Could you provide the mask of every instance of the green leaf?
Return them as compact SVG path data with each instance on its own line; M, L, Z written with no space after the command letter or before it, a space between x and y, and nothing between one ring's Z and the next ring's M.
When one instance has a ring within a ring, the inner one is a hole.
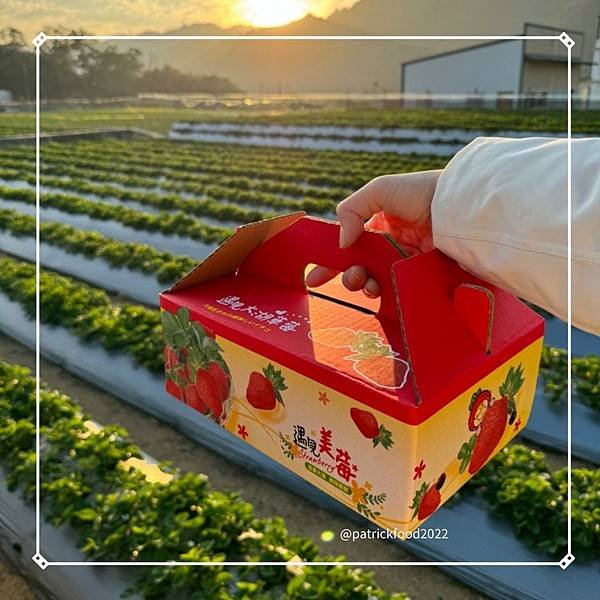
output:
M182 328L179 321L177 317L170 312L166 311L161 311L161 320L163 328L164 335L171 338L182 332Z
M97 515L96 511L91 508L85 508L75 512L74 515L76 517L80 520L86 522L93 521L96 519Z
M383 424L381 424L377 435L372 441L374 447L380 444L387 450L393 446L394 442L391 431L386 428Z
M180 307L177 312L177 319L179 322L182 329L187 329L189 325L190 321L190 317L189 310L185 307Z

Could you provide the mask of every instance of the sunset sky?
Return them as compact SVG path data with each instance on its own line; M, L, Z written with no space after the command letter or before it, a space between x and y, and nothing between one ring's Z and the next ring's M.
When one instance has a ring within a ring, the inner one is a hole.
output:
M95 34L137 33L148 30L163 31L196 23L215 23L225 27L242 24L260 26L276 26L302 17L308 12L320 17L328 17L334 10L352 6L358 0L0 0L0 25L13 26L25 33L28 38L40 31L58 25L70 28L83 28Z

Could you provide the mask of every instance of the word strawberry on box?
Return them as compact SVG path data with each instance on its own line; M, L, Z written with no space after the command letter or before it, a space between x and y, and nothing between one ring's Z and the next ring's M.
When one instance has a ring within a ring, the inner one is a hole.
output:
M475 277L437 250L409 257L387 234L366 230L351 248L340 250L338 224L296 213L240 227L232 236L185 277L160 295L164 330L167 391L354 510L383 527L407 531L415 529L525 426L532 406L543 337L544 320L511 294ZM318 264L340 271L361 263L381 285L380 302L346 291L337 280L310 292L305 285L305 272L308 264Z

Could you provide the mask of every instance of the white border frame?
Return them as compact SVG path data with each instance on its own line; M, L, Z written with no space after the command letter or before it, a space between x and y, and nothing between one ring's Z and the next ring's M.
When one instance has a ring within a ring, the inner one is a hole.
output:
M32 559L43 571L50 566L121 566L132 567L155 566L305 566L336 566L340 565L356 567L385 566L441 566L445 567L462 566L557 566L564 570L575 560L572 551L572 420L571 335L572 313L571 264L572 250L571 244L572 228L571 218L572 210L572 163L571 115L572 51L575 42L565 31L556 36L464 36L442 35L437 36L403 35L355 35L275 36L259 35L253 36L231 35L186 36L86 35L49 35L41 32L34 38L36 73L36 192L35 214L36 226L36 255L35 266L36 288L35 308L36 318L35 332L36 424L36 486L35 505L36 519L35 540L36 552ZM364 41L379 40L557 40L563 43L567 49L567 166L568 262L567 275L568 319L567 350L568 354L567 397L568 406L567 431L568 513L567 534L568 538L567 553L560 561L385 561L378 562L337 561L265 561L222 561L197 562L175 561L49 561L41 554L40 465L40 296L39 292L40 274L40 48L48 40L68 40L243 40L247 41L260 40L360 40Z

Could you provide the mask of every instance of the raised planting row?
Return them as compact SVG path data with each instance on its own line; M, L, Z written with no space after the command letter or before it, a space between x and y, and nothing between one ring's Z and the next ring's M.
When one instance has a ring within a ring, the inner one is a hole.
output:
M435 157L400 154L381 154L382 160L357 161L353 153L335 153L332 157L328 151L300 151L300 155L290 154L290 150L280 150L276 161L256 147L209 144L178 144L171 142L153 140L142 144L131 140L126 146L113 144L109 142L81 143L69 145L44 145L42 149L42 162L61 160L73 161L90 161L111 162L116 168L135 174L135 169L141 169L140 174L169 176L175 179L194 178L200 173L229 177L244 177L331 187L354 188L363 184L377 174L441 168L448 161ZM4 151L1 154L11 160L32 160L34 156L30 148L23 147ZM378 156L371 152L368 156ZM82 167L90 166L87 162Z
M218 165L240 165L266 168L268 170L293 167L301 172L331 172L342 175L344 166L360 171L369 168L382 165L387 168L406 163L439 164L440 158L433 155L419 154L378 153L366 152L345 152L332 150L286 149L259 146L250 150L244 145L209 143L200 147L196 144L177 143L167 140L86 140L74 142L82 158L86 152L96 152L100 146L109 157L117 154L133 158L148 155L152 158L179 158L191 161L209 158ZM42 145L42 152L47 158L67 153L69 146L54 142L49 142ZM16 146L4 149L9 155L31 156L35 151L31 146Z
M520 445L511 445L501 450L467 485L467 489L474 490L484 498L496 513L510 520L514 526L516 535L530 546L561 558L566 554L567 544L568 474L566 467L553 472L545 461L543 453ZM572 536L573 552L581 559L598 558L600 554L600 469L577 468L572 470Z
M136 191L115 185L105 184L101 185L85 180L87 174L94 180L93 172L88 173L82 170L79 174L70 174L76 179L42 176L41 184L54 190L72 190L80 193L93 195L99 198L108 198L150 207L157 210L177 210L200 217L205 217L227 222L247 223L275 216L275 211L245 208L239 204L282 210L302 210L318 214L332 214L335 210L337 202L330 200L288 198L253 190L237 190L215 185L200 187L199 192L204 198L185 199L175 194L157 193L153 191ZM7 181L25 181L32 187L35 183L35 177L26 171L15 172L11 169L0 169L0 179ZM57 170L69 172L70 168ZM86 199L73 196L74 199Z
M41 174L64 176L94 181L113 182L128 187L139 187L149 189L159 188L166 191L202 195L206 193L206 189L216 185L233 191L256 192L281 195L301 199L307 197L322 200L338 200L346 196L350 190L345 188L322 187L283 181L277 181L240 176L232 176L216 173L204 173L182 172L172 169L159 169L142 165L132 166L121 164L116 166L112 163L101 158L79 158L57 157L50 160L45 159L41 167ZM11 167L20 166L0 157L0 164L5 163ZM32 163L21 165L22 170L31 173Z
M76 155L72 153L68 156L54 155L50 158L44 156L40 169L42 174L69 177L75 177L85 180L117 183L122 186L144 188L151 190L158 188L168 191L202 195L207 187L214 185L234 190L267 192L296 198L311 197L319 199L339 200L347 195L350 189L318 186L244 176L230 176L217 172L223 170L210 167L211 173L193 172L182 172L172 168L150 167L144 164L130 165L127 157L119 156L117 160L126 162L115 163L106 159L103 152L99 152L96 157ZM12 171L31 175L36 168L32 158L12 157L0 154L0 165L4 172ZM10 177L0 175L6 179Z
M42 117L42 131L56 131L110 127L140 127L164 133L169 130L173 121L186 120L202 120L207 122L258 123L290 125L333 125L382 128L395 127L448 128L480 129L492 132L509 128L539 131L564 131L566 119L566 110L527 110L507 111L463 109L433 109L429 108L391 109L351 108L289 110L273 111L270 107L265 110L206 110L179 108L129 108L44 111ZM0 114L0 135L32 133L36 130L33 112ZM573 130L588 133L600 132L600 111L585 111L573 110Z
M59 157L53 165L48 161L42 168L42 173L50 175L61 175L99 181L115 182L130 187L159 188L166 191L202 195L206 193L207 188L214 186L234 191L251 192L260 192L264 194L275 194L296 199L312 198L319 200L334 200L338 201L348 195L352 188L344 187L333 187L266 178L264 168L256 167L255 177L240 175L226 175L224 167L208 165L198 168L198 172L192 171L182 171L175 168L148 167L140 164L136 165L127 164L111 170L109 162L104 161L100 158L72 159ZM402 172L423 169L409 165ZM232 170L237 170L233 165Z
M161 252L149 245L115 240L94 231L83 231L65 224L52 222L42 222L40 226L40 238L42 242L65 249L70 253L80 255L88 259L98 258L106 262L115 269L124 268L154 276L159 283L171 284L191 270L198 262L188 256L178 256L165 252ZM17 237L27 237L32 239L35 235L35 218L12 210L0 209L0 231L6 231ZM33 250L33 238L31 242Z
M131 140L106 140L81 140L74 143L83 157L85 152L94 152L100 145L109 155L120 154L133 157L148 154L155 158L167 158L172 157L194 159L201 155L207 158L214 158L217 164L228 165L262 166L268 170L290 167L291 165L303 172L330 171L340 175L342 166L346 163L354 170L361 170L380 165L390 168L401 163L414 162L428 163L434 161L439 164L440 159L432 155L421 154L411 154L359 152L344 152L332 150L287 149L258 146L251 151L245 145L238 145L211 143L199 148L197 144L180 142L175 143L168 140ZM66 151L64 144L53 142L45 142L42 146L42 153L58 156ZM34 149L30 146L4 147L3 152L24 157L33 155Z
M295 183L307 187L307 193L320 186L336 189L354 189L363 185L377 175L388 173L401 173L411 171L419 171L443 167L447 161L412 160L401 160L389 165L380 164L358 169L348 162L341 161L337 169L324 167L319 164L319 157L315 158L311 165L301 170L292 157L282 166L269 166L260 162L253 164L226 163L219 161L218 156L202 155L194 158L196 153L190 149L182 156L173 156L173 152L165 156L153 155L149 152L144 157L124 155L120 153L110 154L99 147L97 156L90 152L84 157L75 156L53 157L49 160L64 160L70 163L80 164L83 168L88 168L89 162L101 164L114 159L113 166L118 173L129 174L138 177L142 174L152 177L167 178L175 182L183 182L196 183L201 174L211 174L217 178L240 177L256 179L258 187L261 182L268 181L275 189L278 183ZM4 166L23 169L33 169L33 162L15 162L25 160L18 157L4 158ZM199 147L203 148L211 144L195 144ZM251 154L255 148L246 147ZM43 156L43 164L49 161Z
M231 229L207 224L183 212L151 214L138 211L122 206L106 203L93 201L64 194L50 193L44 193L41 200L42 206L56 209L63 212L88 216L95 220L106 221L114 221L131 228L151 232L159 232L166 235L178 235L209 243L222 242L232 233ZM0 199L28 204L35 204L35 191L30 189L16 189L0 186Z
M204 114L199 113L190 121L198 121L220 123L281 125L320 126L347 126L371 128L404 128L481 130L492 133L508 129L521 130L563 132L566 127L566 110L528 111L499 111L491 109L388 109L353 109L327 109L282 111L278 113L256 111L243 113L216 112ZM573 131L592 133L600 131L600 111L573 111Z
M260 206L269 206L283 209L288 208L323 213L330 212L335 209L336 203L324 200L311 201L287 200L276 197L269 197L259 192L230 191L223 189L205 190L213 195L207 198L184 199L174 194L165 194L152 191L134 191L117 185L99 184L79 179L43 176L40 183L53 192L44 190L44 199L47 193L64 193L68 190L94 196L100 199L106 198L131 203L158 211L179 211L199 217L205 217L224 222L247 223L272 217L278 214L267 210L249 209L227 200L234 197L237 201ZM32 188L35 184L35 177L28 172L15 172L11 169L0 168L0 178L7 182L24 181ZM75 200L86 200L86 198L69 195ZM223 198L215 197L221 191Z
M82 498L78 480L65 490L62 485L64 476L73 473L89 480L87 487L98 488L89 484L103 478L105 472L111 477L116 476L112 469L120 462L140 453L127 442L124 432L112 431L102 440L85 438L76 450L75 460L88 458L92 462L82 474L69 460L63 470L52 464L53 451L44 451L43 475L54 474L59 481L54 485L45 481L43 497L48 503L48 516L57 525L72 517L93 524L93 542L86 536L85 552L104 560L168 560L180 555L176 548L162 546L157 542L162 536L156 532L154 518L165 520L164 527L176 527L177 521L171 521L165 513L150 517L150 539L144 539L143 532L131 530L131 523L120 522L121 508L131 507L123 513L136 514L138 505L133 498L123 499L121 504L113 498L103 507L96 506L94 498ZM512 445L501 452L471 481L463 494L470 490L483 498L497 514L512 523L516 534L532 548L554 557L562 557L566 551L567 491L567 473L565 468L553 472L548 466L542 453L519 445ZM573 551L581 559L597 558L600 554L600 469L575 468L572 475ZM0 443L6 444L2 452L20 463L7 465L13 474L9 482L13 486L32 476L34 465L13 447L11 453L5 452L11 436L18 436L12 445L16 445L31 434L31 422L22 432L15 426L0 433ZM33 412L32 399L18 391L20 378L3 377L0 370L0 381L12 418L32 419ZM44 435L48 435L46 427L52 427L54 418L60 420L64 413L54 404L45 407L45 392L42 398L41 421ZM94 461L111 440L125 450L114 457L114 462L102 463L97 467ZM304 560L315 560L315 554L299 552L297 546L294 553L283 558L254 558L249 560L290 560L295 555ZM190 505L200 505L201 499L188 496L193 490L177 488L177 477L172 483L186 498ZM152 505L152 487L138 500ZM206 532L229 545L234 540L223 540L223 531ZM59 506L52 502L53 489L62 500L71 501ZM73 414L66 414L69 430L81 431L73 423ZM29 378L26 391L33 393L33 385ZM50 400L60 400L60 394L50 394ZM85 457L87 447L94 456ZM131 539L114 539L121 534ZM184 539L199 540L194 531L193 537ZM139 525L143 525L145 518L140 516ZM130 543L124 547L118 546L126 541ZM245 560L232 558L228 553L228 560ZM0 411L7 408L0 403ZM182 560L209 560L204 558Z
M79 406L70 398L43 385L40 401L41 423L40 431L44 450L41 471L43 512L55 527L67 524L77 533L79 548L93 560L162 561L309 561L322 560L341 561L343 557L321 556L312 539L289 535L281 518L255 518L252 506L233 493L225 493L212 489L205 476L162 467L174 476L166 482L150 482L140 470L129 466L127 461L142 454L122 428L113 426L91 431ZM241 566L236 568L216 567L207 568L161 567L136 569L132 591L150 600L166 598L263 599L268 597L288 599L340 598L401 600L405 595L386 593L375 584L371 573L342 566L318 567L290 565L286 567ZM26 500L31 502L35 494L35 381L26 368L0 362L0 457L8 475L7 483L11 489L20 488Z
M600 410L600 356L591 355L582 360L576 358L572 360L572 368L573 388L584 403L596 410ZM546 380L545 389L552 399L559 401L565 394L567 390L567 382L568 366L566 350L557 348L544 347L541 362L541 371Z
M435 144L463 144L467 143L480 132L453 128L447 130L437 129L427 130L420 128L389 128L318 125L293 125L253 124L236 124L221 122L212 123L200 120L178 121L173 123L170 133L185 133L222 134L233 137L250 136L296 139L308 138L315 140L362 142L373 141L385 144L397 142L412 143L425 142ZM523 135L529 134L521 131L512 133Z
M152 372L160 372L163 367L163 345L159 311L127 303L113 304L106 292L75 281L70 278L43 271L40 278L40 310L42 323L65 327L83 340L95 341L107 350L113 350L132 356L136 362ZM18 302L32 319L35 314L35 265L5 258L0 260L0 290L12 300Z
M472 136L466 133L467 140L463 142L454 141L450 142L413 140L407 140L403 135L393 136L385 136L381 133L385 130L379 130L375 137L330 135L283 134L257 133L247 132L246 127L262 129L262 126L238 126L244 131L207 131L205 122L198 128L191 124L184 126L177 122L169 135L169 140L202 143L218 143L266 147L345 151L349 152L364 151L375 153L392 152L403 153L423 153L432 154L442 157L448 157L460 150L471 138L476 137L479 132L473 132ZM270 127L264 126L265 130Z

